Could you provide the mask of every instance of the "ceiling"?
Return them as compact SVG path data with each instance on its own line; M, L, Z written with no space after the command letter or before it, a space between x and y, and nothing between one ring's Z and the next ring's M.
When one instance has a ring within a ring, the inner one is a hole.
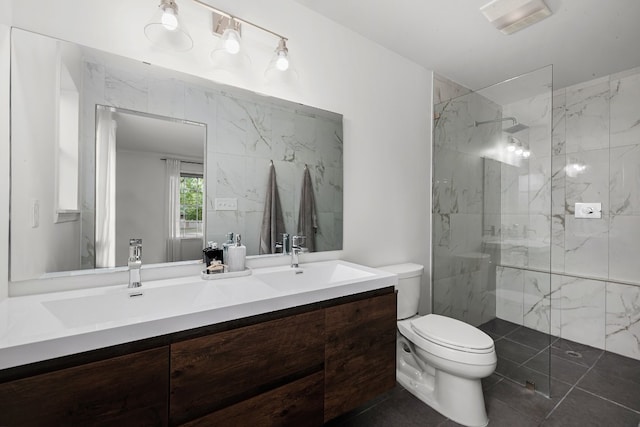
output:
M204 126L171 119L164 119L138 114L134 114L119 110L113 117L117 124L117 142L119 150L137 151L157 153L168 156L172 156L179 159L200 159L204 158L205 130Z
M478 9L490 0L294 0L379 44L437 73L473 90L479 89L551 64L553 65L554 90L631 68L640 66L640 0L545 0L553 15L512 35L504 35L493 27Z

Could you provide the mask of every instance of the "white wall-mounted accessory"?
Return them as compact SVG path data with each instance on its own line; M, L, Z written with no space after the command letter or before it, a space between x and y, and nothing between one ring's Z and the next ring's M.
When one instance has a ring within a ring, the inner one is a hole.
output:
M602 210L601 203L575 203L575 218L589 218L598 219L602 218Z
M149 22L144 28L145 35L154 45L162 49L180 52L189 51L193 46L193 41L191 37L183 24L179 15L177 3L173 0L161 0L157 10Z
M480 10L491 24L492 24L504 34L511 34L536 23L551 15L552 13L543 0L493 0L480 8Z

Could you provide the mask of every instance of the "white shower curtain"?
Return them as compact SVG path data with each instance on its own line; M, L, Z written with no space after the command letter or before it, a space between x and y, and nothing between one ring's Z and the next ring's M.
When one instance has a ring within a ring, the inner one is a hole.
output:
M180 160L174 159L166 159L165 169L166 173L166 189L167 201L165 205L165 215L167 227L167 236L166 261L169 262L181 260L180 219L180 176L181 164Z
M115 267L116 243L115 228L116 164L116 134L117 124L113 118L112 110L105 108L97 108L96 157L96 228L95 232L96 246L96 268Z

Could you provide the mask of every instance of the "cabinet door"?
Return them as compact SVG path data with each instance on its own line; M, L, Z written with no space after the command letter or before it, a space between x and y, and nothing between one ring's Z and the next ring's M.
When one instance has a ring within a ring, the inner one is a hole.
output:
M166 347L131 354L0 384L0 425L7 426L167 426L169 350L167 345Z
M327 339L325 350L325 422L362 404L395 386L396 301L395 292L384 295L327 308L325 330Z
M290 426L294 427L307 426L319 426L323 424L323 399L324 375L322 371L316 373L226 408L184 425L187 427L232 426L257 426L261 427Z
M322 371L324 360L324 313L322 309L310 312L248 326L173 344L171 353L170 418L172 424L179 424L193 420L258 395L315 372Z

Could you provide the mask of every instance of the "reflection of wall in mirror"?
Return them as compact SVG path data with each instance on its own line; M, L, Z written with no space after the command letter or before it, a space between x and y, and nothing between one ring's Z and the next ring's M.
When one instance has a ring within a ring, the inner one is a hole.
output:
M56 207L55 192L55 162L56 150L55 137L57 130L54 112L58 101L56 94L58 70L60 63L59 42L53 39L38 37L28 33L13 31L13 44L27 38L32 49L26 51L12 50L12 107L12 111L29 111L29 116L12 116L11 132L13 141L30 141L31 144L12 144L12 185L11 200L12 254L32 254L28 256L11 257L12 280L21 280L40 276L46 272L73 270L80 268L80 223L76 221L54 223ZM73 71L75 64L69 63L67 67ZM20 230L20 235L15 234L15 230Z

